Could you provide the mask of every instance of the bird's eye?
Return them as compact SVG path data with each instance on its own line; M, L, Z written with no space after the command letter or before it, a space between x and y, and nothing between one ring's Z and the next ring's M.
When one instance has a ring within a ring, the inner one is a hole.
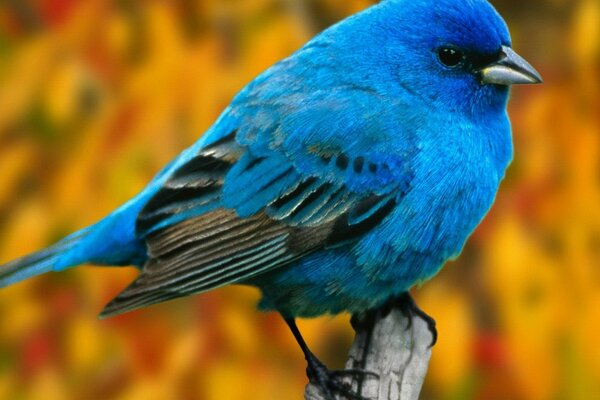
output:
M448 67L455 67L463 63L465 57L463 52L455 48L449 47L443 47L438 50L437 54L441 63Z

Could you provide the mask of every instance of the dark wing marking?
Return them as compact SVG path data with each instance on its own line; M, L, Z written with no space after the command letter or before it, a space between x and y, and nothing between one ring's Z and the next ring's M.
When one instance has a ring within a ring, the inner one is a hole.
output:
M182 220L189 216L200 213L200 210L210 210L209 206L217 204L225 175L242 154L244 149L235 142L235 131L231 134L205 148L197 155L174 172L164 184L162 189L155 194L138 215L136 226L136 231L139 237L144 238L150 233L160 228Z
M268 217L262 213L243 219L239 218L234 210L219 209L204 215L190 219L151 234L147 237L150 259L139 277L104 309L101 316L109 316L152 304L216 288L234 282L244 281L295 260L321 246L332 231L333 224L316 228L294 228Z
M202 150L200 154L178 169L167 179L162 188L147 204L138 217L137 232L146 240L149 258L140 276L127 288L106 306L101 316L109 316L164 301L209 290L228 284L247 281L256 276L286 265L314 251L329 246L335 246L354 240L377 225L395 208L395 194L378 195L362 195L348 191L343 183L328 182L314 176L302 177L288 164L264 157L253 158L236 144L232 136ZM246 180L248 170L257 176L252 186L247 182L247 190L241 190L236 199L240 204L223 207L221 200L224 180L236 180L236 175ZM240 210L248 200L265 199L261 209L249 215L240 216ZM194 213L208 205L213 205L198 213Z

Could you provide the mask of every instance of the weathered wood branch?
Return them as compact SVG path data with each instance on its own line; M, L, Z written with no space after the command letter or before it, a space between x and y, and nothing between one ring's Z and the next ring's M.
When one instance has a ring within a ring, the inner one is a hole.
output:
M378 374L380 379L370 375L366 376L360 381L355 378L345 378L355 392L369 399L378 400L417 400L426 375L431 354L432 335L426 322L418 316L407 317L401 310L394 308L387 312L378 312L369 317L370 321L359 321L353 324L356 334L346 365L346 369L354 369L358 368ZM326 400L318 388L310 384L306 387L305 400Z

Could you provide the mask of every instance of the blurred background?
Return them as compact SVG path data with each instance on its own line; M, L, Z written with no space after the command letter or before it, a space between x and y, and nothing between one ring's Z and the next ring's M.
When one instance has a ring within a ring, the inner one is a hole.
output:
M238 90L272 63L291 53L318 31L372 3L365 0L114 0L5 0L0 3L0 263L38 249L98 219L137 193L167 161L193 142L208 128ZM471 239L459 261L449 264L436 279L415 290L418 304L437 320L440 338L434 352L422 399L458 400L463 399L600 399L600 70L600 0L494 0L494 4L509 22L516 50L540 70L546 81L544 86L514 88L511 106L516 156L491 213ZM106 269L88 267L40 277L0 291L0 399L224 399L301 399L306 380L303 356L279 316L254 311L259 294L250 288L232 287L100 321L95 314L136 275L132 268ZM313 350L331 366L342 366L353 335L347 316L301 321L300 326Z

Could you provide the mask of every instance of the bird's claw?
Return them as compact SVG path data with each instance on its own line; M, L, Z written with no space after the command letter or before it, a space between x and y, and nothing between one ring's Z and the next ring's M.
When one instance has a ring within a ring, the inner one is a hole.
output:
M364 378L366 376L378 377L380 376L372 372L359 369L337 370L331 371L313 355L307 358L308 365L307 368L307 375L311 383L319 388L327 400L335 400L339 398L353 400L370 400L354 391L349 384L341 381L341 378L348 376Z
M364 379L365 377L369 377L377 379L380 379L380 375L374 372L358 368L351 369L346 369L336 370L330 371L330 376L337 378L350 377L360 379Z
M433 347L437 343L438 334L436 326L436 321L417 306L413 299L408 292L406 292L396 299L395 303L403 314L408 318L408 324L407 329L410 329L412 326L412 317L417 316L424 320L427 325L430 332L432 336L432 340L429 348Z

